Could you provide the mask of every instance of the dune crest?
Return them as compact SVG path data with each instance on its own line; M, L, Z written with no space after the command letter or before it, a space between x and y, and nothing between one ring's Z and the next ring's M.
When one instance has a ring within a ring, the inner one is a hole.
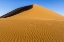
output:
M34 5L30 5L18 8L2 16L1 15L0 24L0 42L64 42L64 23L63 18L64 20L63 16L60 15L50 10L36 4L32 4Z
M13 16L19 14L21 12L23 12L29 10L33 7L33 5L29 5L27 6L21 7L14 10L6 14L5 14L2 16L0 18L5 18Z
M43 7L36 4L31 4L33 5L30 5L18 8L2 16L1 17L1 18L5 18L9 17L15 19L19 19L17 18L22 19L45 19L58 20L63 20L63 16L60 15L48 9Z

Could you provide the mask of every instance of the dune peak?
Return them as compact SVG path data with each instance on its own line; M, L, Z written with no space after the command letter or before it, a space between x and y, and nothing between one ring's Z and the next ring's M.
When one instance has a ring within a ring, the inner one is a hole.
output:
M33 7L39 7L39 5L37 4L33 4Z
M33 4L33 6L37 6L39 4Z
M60 15L52 11L45 8L44 7L37 4L32 4L30 5L29 5L21 7L18 8L0 17L1 18L5 18L9 17L14 18L14 17L16 18L25 18L30 19L28 18L32 19L30 18L35 19L33 18L38 19L60 19L61 20L62 19L63 21L63 17ZM11 17L12 15L13 17ZM18 14L18 15L17 16L17 14Z

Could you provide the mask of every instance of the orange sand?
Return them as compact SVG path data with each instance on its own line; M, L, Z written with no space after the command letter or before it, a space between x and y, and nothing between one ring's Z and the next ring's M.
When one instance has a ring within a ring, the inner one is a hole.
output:
M1 18L0 21L0 42L64 42L64 20L63 16L60 15L54 12L52 12L52 11L45 8L36 4L34 4L32 9L29 10L18 14L11 17L5 18Z

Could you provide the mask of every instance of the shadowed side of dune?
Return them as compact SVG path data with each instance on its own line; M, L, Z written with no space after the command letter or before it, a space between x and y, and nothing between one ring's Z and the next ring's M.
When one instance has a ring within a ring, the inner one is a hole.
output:
M13 16L20 13L21 12L23 12L31 9L32 7L33 9L33 5L28 5L30 6L26 6L18 8L2 16L0 18L5 18Z

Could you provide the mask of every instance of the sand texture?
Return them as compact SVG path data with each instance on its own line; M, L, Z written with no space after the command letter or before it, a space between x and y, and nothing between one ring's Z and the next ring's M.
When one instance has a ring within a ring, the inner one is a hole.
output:
M0 17L0 42L64 42L64 20L63 16L56 13L48 9L43 7L36 4L34 4L32 5L27 6L20 8L18 8ZM20 10L21 9L23 10Z

